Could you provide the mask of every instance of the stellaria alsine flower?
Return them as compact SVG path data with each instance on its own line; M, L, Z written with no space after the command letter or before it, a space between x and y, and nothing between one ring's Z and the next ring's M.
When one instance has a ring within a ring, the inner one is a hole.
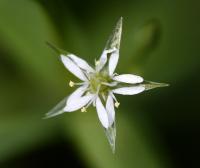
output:
M65 112L73 112L80 109L82 112L86 112L87 108L91 105L95 106L100 121L104 128L108 139L114 153L115 149L116 130L115 125L115 107L118 108L120 104L114 94L129 95L134 95L153 88L167 86L167 84L146 81L141 77L136 75L130 74L126 74L118 75L115 71L118 62L119 56L120 43L122 30L122 18L120 18L112 34L107 42L106 46L98 60L95 60L95 68L91 67L86 61L71 53L66 52L55 47L50 44L55 50L59 52L62 62L67 69L78 78L82 81L79 83L75 83L72 81L68 82L70 87L79 86L70 96L66 98L62 101L54 108L46 114L45 118L48 118L56 116Z

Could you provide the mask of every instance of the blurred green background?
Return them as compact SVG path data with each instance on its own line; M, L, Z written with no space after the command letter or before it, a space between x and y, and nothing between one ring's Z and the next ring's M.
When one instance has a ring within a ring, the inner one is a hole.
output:
M83 1L73 0L0 0L0 168L64 167L95 168L170 168L199 167L199 147L200 140L198 136L200 126L199 93L200 80L199 76L200 70L199 46L200 32L200 2L196 0L129 0L119 1L113 0L109 1L103 0L99 1L87 0ZM124 17L123 31L119 64L117 68L118 73L124 72L137 74L143 76L146 80L169 83L170 87L152 90L135 96L118 97L121 103L120 108L116 110L117 120L117 131L116 154L113 155L98 119L95 110L91 108L87 113L75 112L61 115L56 118L41 120L45 113L73 90L68 87L69 80L77 81L64 67L55 53L44 42L49 41L60 47L78 55L93 64L95 58L99 57L111 32L120 16Z

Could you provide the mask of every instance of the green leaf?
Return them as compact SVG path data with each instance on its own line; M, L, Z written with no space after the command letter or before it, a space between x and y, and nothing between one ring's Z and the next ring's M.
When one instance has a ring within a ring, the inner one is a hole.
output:
M131 45L133 46L132 51L132 55L134 59L134 63L136 61L145 62L147 59L149 55L158 45L160 41L161 31L161 25L158 19L152 19L148 21L144 24L145 25L139 27L137 31L131 36L133 36L132 43Z
M29 80L33 80L37 81L37 85L43 83L48 83L50 87L54 85L58 86L59 85L57 80L55 80L54 75L56 74L57 78L63 74L59 74L58 67L56 60L51 54L50 50L45 46L45 41L57 41L56 33L52 24L50 20L44 10L35 1L31 1L21 0L12 2L5 0L0 0L0 41L3 45L2 48L11 55L7 59L12 61L20 67Z

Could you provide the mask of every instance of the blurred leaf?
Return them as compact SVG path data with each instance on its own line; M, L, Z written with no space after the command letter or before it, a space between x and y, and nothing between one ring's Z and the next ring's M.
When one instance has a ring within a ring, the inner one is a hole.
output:
M1 156L0 161L2 161L25 150L30 148L44 139L49 136L49 130L52 124L51 123L45 124L41 116L35 118L36 115L46 108L37 106L43 96L44 87L47 91L50 87L52 92L59 92L59 84L58 80L63 75L58 73L59 68L54 58L50 53L50 49L45 45L45 41L56 39L54 29L50 21L45 12L36 2L24 0L14 1L0 0L0 39L1 49L5 52L1 57L8 62L12 62L11 66L4 66L4 69L8 71L15 64L15 69L11 73L9 78L7 72L6 72L0 84L1 88L1 118L2 120L0 126L0 154ZM46 97L41 104L45 105L48 101ZM51 88L58 88L55 91ZM55 81L55 75L57 78Z
M160 1L144 1L133 1L117 3L112 1L104 3L94 3L92 7L88 4L83 7L79 2L71 8L68 1L61 1L65 4L61 8L57 5L58 1L55 1L50 12L55 10L57 13L57 19L64 24L54 26L60 27L62 39L67 50L81 56L83 54L86 59L92 60L99 56L94 49L102 46L96 45L105 40L103 36L107 34L112 27L110 26L118 16L122 15L125 19L124 33L128 32L123 40L121 60L119 64L124 72L132 71L134 66L136 70L145 73L144 78L155 81L161 81L169 83L175 87L170 92L171 96L171 100L164 97L157 91L157 95L149 95L144 93L142 97L122 98L125 103L118 111L117 122L118 131L115 156L111 153L110 149L97 118L96 112L91 110L91 113L82 114L84 113L63 114L64 121L62 123L56 119L55 120L62 124L65 130L64 133L68 139L69 134L73 134L73 140L80 148L80 152L85 159L93 167L106 168L137 167L141 168L169 167L163 158L165 156L157 151L157 140L153 145L151 142L153 134L148 132L151 128L148 122L137 118L135 114L139 114L148 120L154 118L154 122L162 122L159 117L165 118L166 122L170 120L177 121L184 117L181 115L177 115L177 111L182 111L186 113L191 112L190 108L196 100L196 96L191 94L196 93L198 87L188 89L188 94L191 99L187 101L183 98L187 87L190 82L196 83L197 78L199 71L199 59L198 55L199 51L198 34L200 29L197 20L196 22L198 5L191 3L185 4L178 1L173 1L173 6L168 1L160 3ZM16 1L0 0L0 39L1 49L9 53L8 55L4 54L0 57L7 57L17 68L10 72L14 80L7 80L4 73L5 81L1 86L1 104L8 108L0 109L6 113L13 111L17 116L21 111L18 106L26 107L25 113L30 111L30 113L41 113L40 106L48 108L51 98L65 90L65 87L60 87L64 75L58 70L62 68L56 64L57 57L51 56L51 51L45 44L46 40L52 42L59 46L59 38L55 33L54 28L45 11L34 1L20 0ZM8 157L19 150L27 149L49 135L54 133L50 125L43 125L43 122L50 122L49 120L41 121L34 119L28 114L24 118L10 117L6 120L2 117L0 128L1 147L0 151L1 159ZM159 19L150 21L142 26L134 33L130 33L126 30L135 28L130 23L136 25L142 25L145 21L155 17ZM43 88L50 88L47 96L37 96L33 97L34 93L43 91ZM38 90L30 88L25 89L27 79L32 81L33 86L38 85ZM23 79L15 78L15 72L19 73L19 69L22 69L26 75ZM85 18L87 22L81 25L77 20L82 20L83 11L88 12ZM144 102L150 102L151 107L147 106L144 110L140 110L139 106L144 106ZM185 100L189 106L187 112L182 104ZM185 80L192 74L193 76L186 85ZM33 103L28 104L22 101L26 99ZM157 121L155 116L156 112L160 114ZM89 41L93 44L88 44L88 38L93 40ZM155 52L149 58L149 54L153 51ZM37 107L36 98L38 102L42 102ZM46 5L52 2L54 1L46 1ZM68 13L71 9L73 17ZM145 126L145 130L141 130L141 126ZM157 103L164 99L163 104ZM122 54L126 47L126 54ZM68 78L72 76L66 72ZM162 41L159 40L162 32ZM96 55L88 57L91 53ZM88 31L83 31L86 26ZM174 92L180 87L179 92ZM164 115L163 108L167 111ZM177 100L181 102L173 104ZM148 112L155 112L153 115ZM179 116L174 119L175 115ZM164 144L161 149L165 148ZM160 22L162 23L162 31ZM147 115L151 115L150 119Z
M150 55L159 44L160 43L161 29L161 25L158 19L151 19L141 26L136 26L140 28L137 28L135 31L133 26L131 30L131 31L125 40L125 42L129 44L128 45L124 47L126 49L125 54L126 58L122 59L121 64L127 65L126 70L133 73L142 75L141 73L144 66L147 62L149 59ZM123 68L121 66L120 70ZM125 55L121 56L124 57L124 56Z
M107 168L122 168L126 164L126 168L139 167L158 168L162 167L163 168L165 167L163 163L159 160L155 150L152 150L148 145L148 139L144 139L141 135L142 128L138 130L139 126L137 126L137 122L134 122L134 118L128 119L124 114L123 116L122 112L128 112L128 110L120 109L120 110L117 116L117 127L118 131L116 143L116 151L114 155L109 147L109 143L105 137L103 129L99 121L95 110L91 110L86 113L78 113L73 115L73 121L66 119L65 125L66 129L66 134L68 134L69 127L74 128L72 133L79 148L83 158L89 163L91 167L102 168L100 167ZM138 111L135 108L134 111Z
M1 117L0 124L0 155L1 155L0 159L0 163L7 159L14 157L33 148L39 145L44 143L48 140L49 142L50 137L53 137L53 132L57 131L56 130L56 125L59 125L54 122L46 122L40 118L40 116L34 114L34 110L32 114L33 115L28 116L28 117L23 115L23 116L6 117Z
M131 45L133 46L132 50L132 54L135 63L137 64L138 60L139 62L143 62L146 61L149 55L155 48L159 43L161 32L161 26L159 21L155 19L153 19L147 22L136 31L132 36L133 36L132 43Z
M58 85L57 81L52 74L58 74L55 76L59 77L58 65L56 63L56 58L51 57L51 52L44 42L49 41L56 41L56 36L50 21L46 14L43 10L37 3L33 1L21 0L12 2L5 0L1 0L0 3L0 37L0 42L5 49L10 53L11 58L9 58L18 64L23 70L27 77L31 80L35 80L40 83L43 82L49 83L49 87L54 85Z

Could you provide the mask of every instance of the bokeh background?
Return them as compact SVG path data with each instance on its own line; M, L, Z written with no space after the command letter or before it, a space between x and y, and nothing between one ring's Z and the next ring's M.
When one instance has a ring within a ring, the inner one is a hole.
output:
M200 3L196 0L126 0L120 1L112 0L108 1L104 0L99 1L87 0L83 1L75 0L0 0L0 168L28 168L43 167L53 168L57 167L88 168L187 168L199 167L199 144L200 112L199 108L200 64L199 54L200 24ZM55 118L45 120L41 117L74 89L68 87L69 80L78 81L64 68L57 55L44 43L47 41L51 42L62 48L78 55L93 64L95 58L99 57L111 32L120 16L124 17L123 32L119 65L116 69L118 73L124 72L138 74L151 81L169 83L170 87L151 90L135 96L118 97L121 103L120 108L116 110L117 118L117 131L116 154L113 155L98 119L95 110L91 108L87 113L76 112L68 114L66 113Z

